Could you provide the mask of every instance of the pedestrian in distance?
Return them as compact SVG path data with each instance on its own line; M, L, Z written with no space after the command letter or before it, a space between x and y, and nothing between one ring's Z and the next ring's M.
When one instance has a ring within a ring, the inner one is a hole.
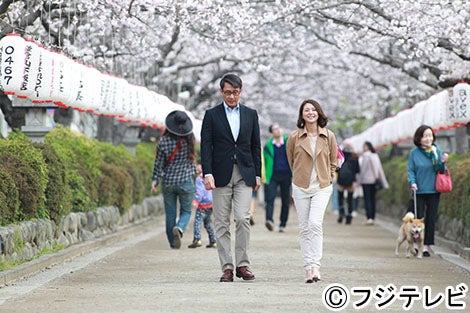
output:
M338 197L339 215L337 220L340 224L345 218L345 222L347 225L351 224L353 217L354 205L354 201L353 197L356 183L356 176L360 171L359 165L358 156L355 152L351 144L347 140L343 144L344 161L343 165L339 168L338 172L337 183ZM346 214L344 202L344 192L347 192L347 206L348 210Z
M302 102L299 111L297 122L297 128L289 137L287 144L287 154L292 173L292 194L294 203L298 216L301 254L306 275L306 284L321 280L320 268L323 251L323 224L324 214L333 190L332 182L337 166L337 145L334 133L326 128L328 118L317 101L309 99Z
M205 188L205 184L204 180L202 176L202 168L200 162L197 165L198 174L195 183L196 187L196 191L195 196L193 202L193 208L195 209L194 228L194 235L193 242L187 248L196 248L202 246L201 235L201 225L203 224L208 234L209 238L209 243L205 248L216 248L216 241L212 219L213 204L212 203L212 190L208 190Z
M177 110L168 114L165 120L166 129L163 134L158 144L154 166L152 185L152 192L156 192L158 184L161 181L162 192L164 200L166 231L167 238L171 248L178 249L181 247L181 240L191 216L191 208L195 190L195 186L193 177L197 171L195 163L195 138L193 134L193 127L192 122L188 115L182 111ZM177 220L177 199L180 204L179 217Z
M363 152L359 160L360 164L359 182L362 186L363 191L366 216L366 225L373 225L375 220L376 206L376 192L379 190L378 187L388 189L389 185L383 170L382 164L371 142L367 141L363 144Z
M291 181L292 173L287 159L286 148L288 137L284 135L278 123L276 123L269 126L269 131L272 136L268 140L263 150L264 160L264 167L265 171L267 188L266 211L266 220L265 225L269 231L273 231L274 227L274 222L273 218L274 210L274 203L279 187L281 198L281 206L279 232L284 232L288 219L291 195Z
M206 111L203 119L201 131L201 160L206 189L213 190L213 209L215 229L219 259L223 273L220 279L221 282L232 282L234 269L236 272L236 276L245 280L254 280L255 276L250 268L251 263L248 255L250 235L250 204L252 196L252 192L258 190L261 184L261 149L258 116L256 111L240 103L240 97L242 93L242 79L234 74L227 74L220 80L220 92L223 99L222 103ZM235 263L232 255L230 226L232 208L235 221Z
M417 216L414 217L418 219L425 217L425 234L423 250L423 257L430 257L431 246L435 244L435 224L437 219L440 197L440 193L436 191L435 184L437 171L445 172L448 153L443 153L435 143L436 137L432 127L425 125L421 125L416 129L413 140L416 147L411 150L408 159L407 174L408 182L410 189L416 191L416 196Z

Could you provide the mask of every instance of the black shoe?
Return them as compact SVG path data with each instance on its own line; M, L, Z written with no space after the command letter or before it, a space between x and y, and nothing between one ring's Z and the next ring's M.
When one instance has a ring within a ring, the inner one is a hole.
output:
M250 220L250 224L251 226L255 225L255 222L253 217L251 215Z
M423 257L430 257L431 256L429 252L428 251L424 251L423 253Z
M342 223L343 219L343 216L340 215L337 220L338 223Z
M351 225L352 220L352 216L348 216L347 215L345 224L349 225L350 223Z

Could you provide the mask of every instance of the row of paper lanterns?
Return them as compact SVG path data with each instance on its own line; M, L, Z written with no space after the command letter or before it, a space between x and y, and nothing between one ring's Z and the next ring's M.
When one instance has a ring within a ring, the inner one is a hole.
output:
M419 102L411 108L403 110L396 115L392 117L387 118L376 123L365 131L359 134L347 139L356 152L361 152L365 141L370 141L377 150L389 144L396 144L408 140L412 138L416 129L422 125L428 125L436 131L450 129L466 125L470 120L470 85L465 83L459 83L453 87L451 95L450 90L445 90L436 94L424 101Z
M123 122L136 122L148 127L163 128L166 116L173 110L184 110L191 118L195 127L195 135L200 122L181 105L173 102L167 97L150 90L144 87L131 84L123 78L100 72L95 68L77 62L60 53L46 49L29 40L27 40L16 34L10 34L0 39L0 88L6 94L29 99L34 103L51 103L64 108L71 107L77 110L115 118Z

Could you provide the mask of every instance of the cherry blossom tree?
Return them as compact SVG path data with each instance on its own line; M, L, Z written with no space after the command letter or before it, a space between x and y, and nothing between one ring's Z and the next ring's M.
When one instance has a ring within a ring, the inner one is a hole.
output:
M182 103L201 119L205 109L216 104L220 99L218 92L218 81L225 72L238 72L245 82L243 101L258 110L264 135L270 122L279 122L287 131L294 128L299 104L305 98L315 98L321 102L330 118L330 126L336 130L341 138L345 138L386 117L462 80L469 81L470 63L470 2L463 0L448 1L444 0L423 1L403 0L250 0L168 0L74 0L33 0L25 1L3 0L0 4L0 37L13 31L41 42L101 71L124 77L131 83L141 85L166 95L176 102Z

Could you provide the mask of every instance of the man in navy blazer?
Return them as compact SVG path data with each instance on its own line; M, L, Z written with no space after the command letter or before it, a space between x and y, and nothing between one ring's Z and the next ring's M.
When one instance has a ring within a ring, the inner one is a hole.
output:
M260 134L257 111L238 103L242 92L242 80L236 74L227 74L220 80L220 91L224 102L206 111L202 124L201 135L201 161L206 189L213 190L213 206L215 230L219 257L223 273L220 282L233 282L233 271L236 270L236 276L245 280L252 280L256 278L249 268L250 264L248 252L250 233L250 203L253 190L258 190L261 184L261 153ZM232 256L230 227L232 206L233 208L236 228L235 251L235 267Z

